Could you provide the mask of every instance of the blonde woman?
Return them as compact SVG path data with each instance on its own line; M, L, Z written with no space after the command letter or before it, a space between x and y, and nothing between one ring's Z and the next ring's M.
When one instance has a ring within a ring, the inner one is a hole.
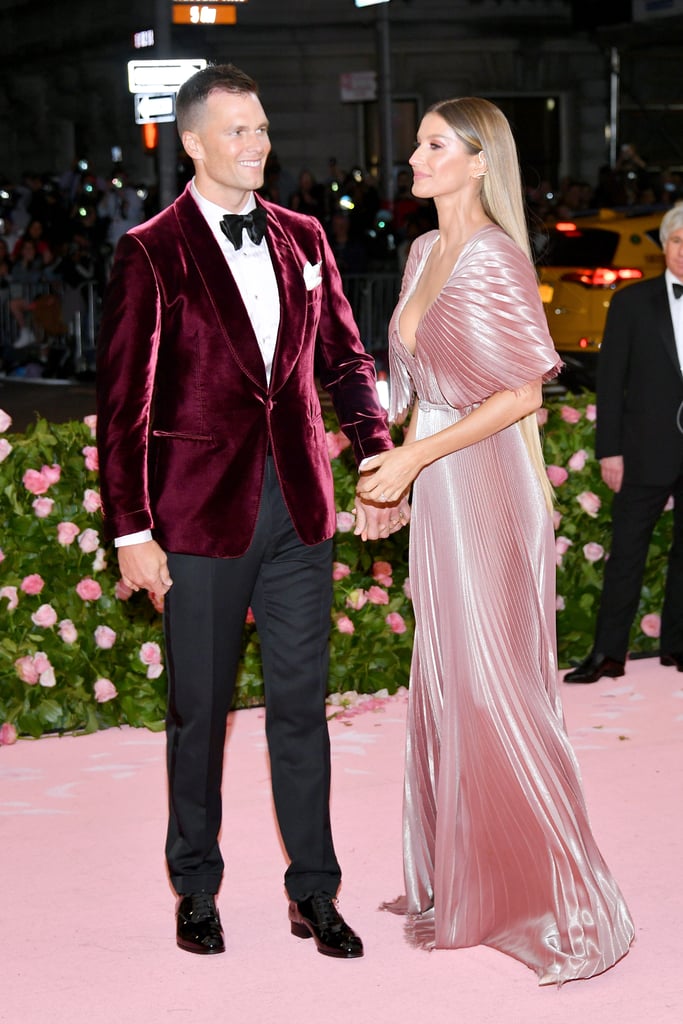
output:
M509 124L498 107L483 99L463 98L438 103L424 116L411 162L415 197L435 200L439 228L419 237L411 248L399 301L390 325L391 417L399 420L413 404L405 444L368 460L358 488L363 500L393 504L413 485L410 573L416 621L408 726L404 812L404 865L406 896L392 908L407 913L409 936L420 947L454 948L485 944L517 958L536 972L542 985L589 977L608 969L627 952L634 933L629 912L591 834L576 760L566 735L558 692L555 626L555 562L550 489L544 468L535 414L542 401L542 382L557 374L560 364L547 329L529 251L517 154Z

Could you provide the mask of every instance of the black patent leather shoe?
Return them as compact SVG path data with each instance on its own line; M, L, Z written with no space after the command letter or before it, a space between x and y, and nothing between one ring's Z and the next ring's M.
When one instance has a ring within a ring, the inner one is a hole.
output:
M328 956L340 958L355 958L363 956L363 945L359 936L347 925L337 910L335 899L325 893L317 892L306 899L299 901L289 901L289 919L291 923L291 932L299 938L314 938L319 953Z
M683 652L670 652L660 654L660 663L665 666L675 666L679 672L683 672Z
M222 927L213 894L203 892L181 895L176 911L177 925L177 945L183 950L197 954L206 955L223 953L225 949Z
M614 678L623 676L625 672L624 662L619 661L598 653L593 652L586 658L573 670L564 675L564 683L593 683L604 676Z

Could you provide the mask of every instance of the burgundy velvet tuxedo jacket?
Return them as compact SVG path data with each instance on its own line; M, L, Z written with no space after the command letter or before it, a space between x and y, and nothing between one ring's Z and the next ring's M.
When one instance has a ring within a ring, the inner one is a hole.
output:
M98 344L98 441L105 533L109 538L149 529L165 551L217 557L234 557L245 553L253 536L269 444L290 516L303 543L314 544L332 537L336 524L332 475L314 372L331 395L341 426L352 443L357 460L391 447L385 415L377 399L373 359L364 351L322 226L313 219L268 203L266 236L279 288L281 315L270 385L247 311L226 261L188 187L174 203L151 220L131 230L119 242L104 301ZM320 284L306 287L304 265L320 266Z

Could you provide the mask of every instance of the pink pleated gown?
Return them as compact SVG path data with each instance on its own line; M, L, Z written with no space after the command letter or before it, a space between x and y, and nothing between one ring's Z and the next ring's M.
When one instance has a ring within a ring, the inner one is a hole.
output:
M404 864L406 897L393 908L408 913L408 933L414 943L431 949L488 945L518 959L535 971L542 985L589 977L608 969L626 953L635 933L627 906L596 844L590 828L576 759L566 733L558 691L555 622L555 554L552 521L517 423L424 469L415 482L412 502L410 577L416 624L410 687L404 805ZM490 224L477 232L464 248L447 284L419 323L413 354L400 339L400 314L439 234L431 231L412 244L399 301L390 325L391 419L409 407L415 393L419 400L418 437L430 436L454 423L495 392L556 375L559 362L548 332L531 263L501 229Z

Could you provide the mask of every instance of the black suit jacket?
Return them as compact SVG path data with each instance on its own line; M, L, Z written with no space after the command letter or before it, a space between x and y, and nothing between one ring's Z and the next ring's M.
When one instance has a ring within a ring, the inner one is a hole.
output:
M624 483L645 485L665 485L674 481L683 470L683 380L678 359L664 275L628 286L616 294L610 304L604 337L598 360L596 447L597 459L620 454L624 459Z

